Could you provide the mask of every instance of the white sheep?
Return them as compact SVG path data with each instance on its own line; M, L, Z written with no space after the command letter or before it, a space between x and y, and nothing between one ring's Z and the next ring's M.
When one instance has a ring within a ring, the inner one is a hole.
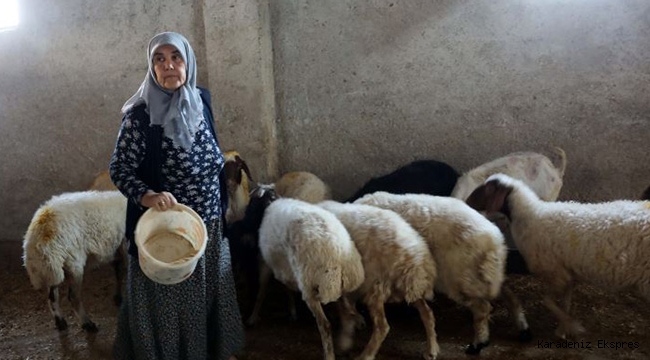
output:
M226 222L231 223L243 219L246 207L250 200L249 194L251 189L251 184L253 181L250 171L246 163L237 151L228 151L224 153L225 164L224 165L225 176L227 184L228 200L228 208L226 212Z
M276 195L273 190L261 191L252 197L244 222L254 226L259 224L259 248L265 264L261 269L260 286L253 316L259 312L271 271L276 279L291 289L298 290L317 321L326 360L334 360L334 351L330 324L324 313L321 305L336 301L343 295L356 289L364 282L364 271L360 256L345 228L335 216L322 208L299 200L284 198L274 200ZM263 217L258 216L263 213Z
M433 292L436 275L435 263L426 243L422 238L407 222L394 212L367 205L353 204L343 204L332 201L325 201L317 205L334 214L344 225L361 255L365 274L365 282L351 295L354 299L359 298L367 306L374 325L371 337L363 352L357 359L370 360L374 359L389 330L384 311L384 304L388 302L398 302L405 301L418 309L427 334L427 347L423 358L430 360L435 359L440 351L436 338L434 314L427 304L426 300L433 300ZM342 301L343 309L341 318L343 330L339 342L342 351L348 351L352 346L352 338L354 334L356 311L348 301Z
M61 194L44 203L36 212L25 235L23 245L23 260L32 285L37 290L45 288L49 290L49 306L54 318L57 329L65 330L68 326L60 311L59 302L59 287L66 279L69 284L69 298L84 329L92 332L97 331L96 325L91 321L82 304L82 288L84 268L90 257L100 265L113 260L118 281L115 301L119 303L121 299L121 285L122 275L121 262L123 255L120 251L125 230L126 198L118 191L87 191Z
M635 201L623 200L604 203L548 202L542 200L523 182L501 173L490 177L470 195L467 201L474 208L490 212L500 211L509 217L513 239L527 263L530 271L549 285L549 293L544 296L544 303L560 322L555 334L561 337L578 334L584 331L582 325L570 317L571 295L576 284L582 282L607 288L614 291L626 288L633 288L650 301L650 211L650 203L646 201ZM555 297L562 299L562 307L557 305Z
M355 203L371 205L397 212L425 239L436 262L438 276L436 281L435 288L453 300L469 308L473 312L475 336L473 343L468 346L467 353L478 354L489 342L489 315L492 308L490 302L499 296L505 275L506 251L503 235L498 228L483 216L459 199L419 194L409 194L401 195L377 192L358 199ZM529 337L528 325L518 302L509 290L503 294L510 299L510 312L514 317L522 339Z
M565 151L558 147L553 149L559 160L557 168L549 158L541 154L533 152L515 152L483 164L463 174L458 180L450 196L464 200L491 175L497 173L503 173L521 180L526 183L537 193L539 197L548 201L555 201L558 197L563 184L563 178L567 163ZM501 213L490 214L488 218L498 226L504 234L509 251L507 266L507 273L515 273L528 274L527 269L511 237L507 219Z
M331 191L328 185L315 175L309 172L301 171L291 172L285 174L274 183L275 190L278 196L283 197L297 199L313 204L326 200L331 199Z
M541 154L533 152L516 152L491 161L464 173L458 180L450 196L463 200L466 200L468 196L492 174L503 173L523 181L531 187L538 195L541 198L548 201L555 201L558 197L563 184L563 178L567 163L565 152L560 147L553 148L560 159L560 163L557 168L549 158Z

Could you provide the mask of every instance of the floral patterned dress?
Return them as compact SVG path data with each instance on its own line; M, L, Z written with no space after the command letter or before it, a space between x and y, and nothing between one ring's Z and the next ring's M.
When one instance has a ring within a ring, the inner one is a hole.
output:
M179 202L192 208L203 218L208 229L209 238L205 253L198 263L194 272L187 280L175 285L161 285L147 278L139 267L137 257L129 256L126 295L120 311L114 354L115 359L149 360L168 359L226 359L237 352L243 345L243 328L236 298L228 243L223 237L219 176L224 163L223 156L206 120L199 125L192 148L188 150L175 146L170 139L163 137L161 147L162 154L161 182L164 190L172 193ZM111 176L119 190L132 201L139 204L141 197L150 188L136 175L147 151L145 138L149 121L146 116L134 116L145 113L133 111L125 116L110 164Z

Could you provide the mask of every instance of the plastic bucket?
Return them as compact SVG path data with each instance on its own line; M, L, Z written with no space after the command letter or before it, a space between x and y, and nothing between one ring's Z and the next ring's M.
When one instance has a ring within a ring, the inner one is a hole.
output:
M136 225L135 234L135 241L138 248L140 268L146 276L157 283L169 285L181 282L189 277L193 272L199 259L204 254L207 242L207 229L201 217L189 207L178 204L167 211L160 211L152 207L143 214Z

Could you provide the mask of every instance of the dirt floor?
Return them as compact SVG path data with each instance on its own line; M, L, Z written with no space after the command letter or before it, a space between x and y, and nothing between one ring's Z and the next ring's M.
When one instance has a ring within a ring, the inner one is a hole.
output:
M491 323L491 345L478 357L466 356L463 351L472 336L471 314L441 296L433 304L441 352L438 359L496 359L503 360L526 359L636 359L650 359L650 309L645 301L629 293L606 294L598 289L582 287L575 293L574 312L589 331L581 340L586 347L589 341L590 348L573 349L540 347L544 342L560 341L552 335L556 323L540 303L539 296L545 287L537 281L521 275L512 279L515 291L524 303L534 338L530 343L517 343L517 334L501 302L496 304ZM63 301L62 306L70 326L67 331L59 333L48 310L46 295L32 290L24 269L0 274L0 359L110 359L112 339L115 333L117 308L112 303L113 279L110 267L89 271L86 277L85 300L86 308L101 330L96 335L88 335L82 331L67 301ZM242 360L299 360L322 359L321 343L315 322L304 306L299 309L299 321L292 322L288 318L282 291L276 291L267 302L260 323L247 331L247 349L238 357ZM388 306L387 314L391 330L378 355L378 360L420 359L425 340L424 330L415 310L402 306ZM633 349L599 348L599 342L632 342ZM358 354L370 334L368 329L359 333L352 354Z

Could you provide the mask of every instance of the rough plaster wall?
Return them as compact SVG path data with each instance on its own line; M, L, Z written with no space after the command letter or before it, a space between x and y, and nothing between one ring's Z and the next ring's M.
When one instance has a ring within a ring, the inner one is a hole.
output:
M120 0L109 3L63 0L52 2L21 0L21 28L0 34L0 152L0 227L0 260L19 260L19 243L32 215L40 203L59 192L83 190L109 161L120 119L119 108L140 84L146 70L144 49L150 36L162 30L176 30L186 35L195 47L199 63L199 82L212 90L222 146L242 151L258 180L269 181L280 171L311 170L333 185L336 197L347 196L370 177L382 174L416 158L434 158L446 161L461 171L515 150L548 151L553 144L565 147L570 161L563 198L595 200L637 196L649 183L647 140L650 134L648 92L650 85L650 3L641 0L545 1L372 1L340 2L228 0L138 2ZM278 121L277 141L275 128L276 106ZM276 145L281 150L278 162L275 153Z
M235 0L208 1L204 11L206 31L206 46L210 55L207 59L212 93L216 99L215 110L218 114L218 129L221 145L224 150L236 149L248 163L255 181L268 182L277 177L277 150L275 128L275 103L273 83L273 64L268 0L239 1Z
M273 134L267 118L274 119L273 96L263 95L260 88L272 82L268 12L259 11L257 1L134 1L93 2L77 0L40 1L20 0L21 23L17 30L0 33L0 128L0 204L0 268L19 263L22 237L33 214L40 204L57 193L87 189L96 174L107 167L121 121L120 107L137 90L147 71L146 46L153 35L162 31L178 31L186 36L195 49L199 68L198 81L212 90L218 116L217 127L224 130L219 136L223 146L237 146L236 139L264 144L267 151L271 142L259 140L263 134ZM248 122L265 121L264 125L250 126L250 131L240 138L233 127ZM257 144L242 147L259 158L260 169L267 164ZM262 51L253 47L263 43L255 32L265 30L267 47ZM240 68L224 60L224 56L239 57ZM257 17L261 13L266 25L259 25ZM260 71L262 58L267 58L264 69Z
M637 197L650 182L649 152L650 126L650 2L643 0L541 1L476 1L462 0L440 1L416 0L326 1L291 0L271 3L272 15L281 171L311 170L332 185L335 197L346 198L372 176L384 174L415 159L430 158L445 161L461 172L511 152L528 150L551 154L552 145L565 148L569 162L561 199L594 200Z

